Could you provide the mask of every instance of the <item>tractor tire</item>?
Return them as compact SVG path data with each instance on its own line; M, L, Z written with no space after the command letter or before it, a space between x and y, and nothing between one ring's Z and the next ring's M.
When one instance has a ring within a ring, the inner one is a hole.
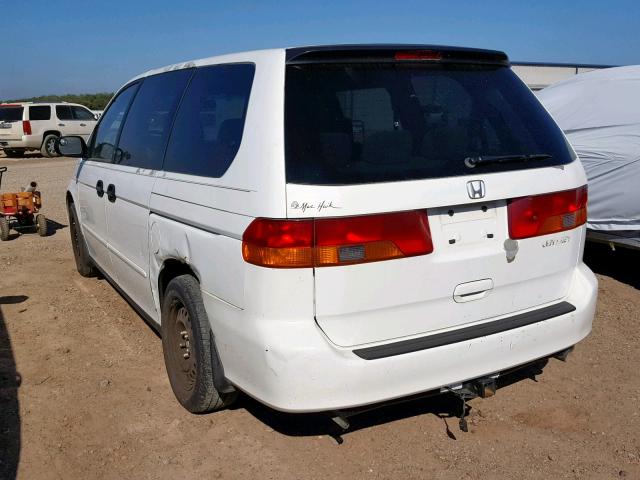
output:
M55 149L55 143L58 137L57 135L53 134L48 134L44 139L41 148L41 155L48 158L57 157L58 155Z
M0 241L7 241L9 238L10 232L10 228L8 220L4 217L0 217Z
M48 232L48 227L46 218L44 214L37 214L36 217L35 221L38 234L42 237L47 236Z

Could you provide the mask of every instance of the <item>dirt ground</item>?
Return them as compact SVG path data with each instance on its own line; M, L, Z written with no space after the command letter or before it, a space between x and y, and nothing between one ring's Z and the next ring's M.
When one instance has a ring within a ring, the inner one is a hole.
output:
M105 280L82 278L75 272L63 196L75 162L69 159L44 160L35 157L16 161L0 157L0 165L9 166L1 190L16 189L34 179L40 183L52 232L45 238L26 233L0 245L0 479L176 479L191 478L258 479L357 478L369 479L442 478L640 478L640 340L640 254L589 247L586 261L598 274L601 292L592 335L579 345L566 363L552 359L541 373L503 387L494 398L471 400L470 432L460 432L455 416L461 407L455 398L446 396L397 405L355 417L340 446L330 435L336 430L323 415L290 415L277 413L243 396L231 410L197 416L185 412L174 399L165 372L159 338Z

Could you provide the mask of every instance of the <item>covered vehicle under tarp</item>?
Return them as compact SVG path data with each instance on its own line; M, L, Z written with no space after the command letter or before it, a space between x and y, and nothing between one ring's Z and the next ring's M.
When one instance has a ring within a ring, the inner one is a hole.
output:
M624 239L621 244L640 247L640 66L628 66L600 70L578 75L567 80L552 85L538 92L538 97L565 133L581 160L587 173L589 185L588 225L593 239L608 239L615 242L616 238Z

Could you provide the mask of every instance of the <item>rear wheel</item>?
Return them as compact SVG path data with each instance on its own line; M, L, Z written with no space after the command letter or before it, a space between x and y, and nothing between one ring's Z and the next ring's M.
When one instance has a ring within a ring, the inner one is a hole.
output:
M217 391L213 381L214 364L212 358L215 347L210 327L197 280L192 275L180 275L169 282L163 299L161 329L164 358L168 376L174 393L177 399L184 408L193 413L203 413L221 409L231 404L236 399L236 392L224 394Z
M48 230L46 218L44 214L40 214L36 215L36 226L38 234L42 237L46 236L48 232Z
M49 134L45 136L45 137L41 147L41 155L49 158L59 156L55 150L55 143L58 137L57 135L53 134Z
M0 217L0 240L2 241L6 241L9 239L10 229L9 223L7 219L4 217Z
M82 277L90 277L94 276L98 273L97 270L89 256L85 241L83 237L80 225L78 221L74 203L69 203L67 207L68 211L70 236L71 236L72 247L77 270Z

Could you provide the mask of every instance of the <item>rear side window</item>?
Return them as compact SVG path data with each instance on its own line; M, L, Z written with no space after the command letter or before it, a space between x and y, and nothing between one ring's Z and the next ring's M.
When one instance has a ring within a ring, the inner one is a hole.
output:
M51 116L51 106L29 106L29 118L31 121L42 120L50 120Z
M111 162L115 151L115 147L124 117L140 84L135 83L122 90L101 117L101 120L94 131L90 147L89 158L102 161Z
M364 63L360 64L321 64L291 65L287 67L285 120L287 181L292 183L342 185L434 178L542 167L570 163L572 158L561 132L534 96L509 68L482 65ZM472 169L465 165L465 158L533 155L546 154L543 160L485 164Z
M95 120L94 114L86 108L78 106L70 106L74 120L90 120L92 121Z
M216 177L222 176L230 166L240 146L255 69L254 64L234 64L198 68L185 94L177 115L165 158L164 170L201 176Z
M23 106L0 106L0 122L7 122L7 123L11 122L22 121L23 111Z
M194 70L179 70L146 78L143 82L127 115L118 145L118 149L113 163L151 169L160 169L174 116L180 100Z
M57 106L56 107L56 115L59 120L73 120L73 114L72 116L71 106L59 105Z

